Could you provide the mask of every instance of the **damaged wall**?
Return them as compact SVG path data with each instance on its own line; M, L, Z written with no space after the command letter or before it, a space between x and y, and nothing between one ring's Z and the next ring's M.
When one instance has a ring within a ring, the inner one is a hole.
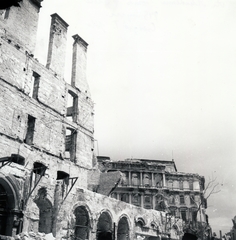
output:
M11 208L19 212L14 215L15 221L22 225L15 228L13 222L11 231L2 229L0 234L7 235L14 235L21 231L39 231L52 232L56 237L56 229L60 228L57 221L59 210L62 204L70 190L75 191L72 187L73 183L80 187L87 188L88 173L94 165L93 146L93 104L87 91L83 92L67 84L63 78L63 67L65 60L61 57L61 53L66 50L66 33L57 35L57 39L50 42L48 64L47 68L34 59L32 52L34 51L38 17L39 5L40 1L25 0L21 4L21 8L11 7L6 18L6 10L1 10L0 19L0 109L0 161L9 158L14 153L24 158L24 164L13 163L5 165L1 168L0 185L4 191L10 191L10 188L17 188L13 192L15 197L6 201L16 201ZM76 121L67 117L67 110L69 91L75 93L78 100L74 110L78 115ZM67 129L77 133L75 138L67 143ZM55 20L62 19L55 13L52 17L51 31L55 27ZM68 143L75 158L66 155L66 147ZM65 178L59 178L59 172L64 174ZM10 183L7 179L10 174L13 179ZM9 215L6 208L3 215ZM2 221L11 219L6 216ZM57 23L57 34L60 29ZM17 28L12 22L18 23ZM59 40L64 44L58 45ZM15 196L18 191L18 197Z
M9 236L15 236L15 238L32 239L40 237L39 232L44 232L45 236L52 235L57 239L74 239L74 237L85 239L115 239L122 240L126 236L133 240L137 237L136 230L143 234L147 232L153 236L162 231L163 222L160 218L164 213L142 209L108 197L109 193L114 189L121 178L120 172L108 173L100 173L96 159L93 152L94 146L93 134L94 130L94 108L86 78L86 60L87 44L78 34L74 35L72 74L71 85L65 82L63 76L67 24L56 14L51 15L52 19L50 31L50 39L47 66L40 64L33 56L37 26L38 14L41 0L22 0L20 8L12 7L8 10L0 10L0 160L1 164L0 181L0 235ZM142 215L145 221L137 230L138 214ZM155 221L152 225L148 221L155 215Z

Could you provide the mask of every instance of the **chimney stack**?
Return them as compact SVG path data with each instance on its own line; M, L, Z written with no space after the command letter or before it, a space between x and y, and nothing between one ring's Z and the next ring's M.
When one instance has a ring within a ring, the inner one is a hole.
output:
M63 77L64 73L65 61L66 52L67 32L67 28L69 25L57 14L55 13L51 15L51 25L50 30L49 45L48 52L47 63L46 67L51 69L56 72L55 73L61 77Z
M87 48L88 44L77 34L73 36L74 40L73 47L72 66L72 70L71 85L76 88L83 92L88 93L86 94L90 95L89 88L87 82L86 75L87 55Z

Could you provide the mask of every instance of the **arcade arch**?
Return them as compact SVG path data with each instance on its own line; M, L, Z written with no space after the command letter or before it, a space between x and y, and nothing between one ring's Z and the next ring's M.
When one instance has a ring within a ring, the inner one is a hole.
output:
M18 201L20 199L16 191L17 187L14 183L14 176L10 177L0 176L0 234L2 235L11 236L14 234L12 233L17 234L21 232L22 226L22 222L23 214L21 210L19 208L20 205Z
M80 239L82 240L89 239L90 222L89 215L87 210L85 206L78 206L74 211L75 218L76 218L74 235L75 237L75 239Z
M103 211L99 217L97 225L97 235L96 239L99 240L112 240L112 235L113 231L112 224L112 220L110 214L108 212L104 211L104 213Z
M130 229L128 221L126 217L124 216L119 220L118 224L117 233L117 240L128 240L130 239L129 235Z

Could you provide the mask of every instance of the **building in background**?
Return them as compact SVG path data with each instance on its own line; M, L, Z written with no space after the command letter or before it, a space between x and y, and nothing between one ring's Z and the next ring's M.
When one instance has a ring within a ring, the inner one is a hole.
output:
M130 239L180 239L182 235L181 221L176 221L174 217L168 218L166 211L157 211L145 202L144 208L139 204L129 204L127 200L119 200L109 197L122 178L121 171L107 172L101 172L98 168L97 159L94 155L94 122L94 106L86 78L86 54L88 45L78 34L74 34L72 72L70 84L64 78L64 72L67 32L68 24L57 14L52 13L47 63L45 67L34 58L38 18L42 0L13 0L4 8L1 4L0 17L0 234L4 240L8 236L25 239L43 239L49 235L58 239L88 239L107 240L115 239L119 240ZM122 187L126 188L123 179Z
M206 238L211 236L211 229L208 222L208 218L205 212L208 203L204 197L204 189L205 181L204 177L197 174L184 173L178 172L174 161L149 160L145 159L128 159L121 161L112 161L108 158L104 157L98 157L98 160L101 171L106 172L120 171L123 175L122 181L120 181L118 185L111 194L111 197L146 209L153 209L159 211L167 211L170 217L174 217L183 221L186 232L191 232L206 235Z

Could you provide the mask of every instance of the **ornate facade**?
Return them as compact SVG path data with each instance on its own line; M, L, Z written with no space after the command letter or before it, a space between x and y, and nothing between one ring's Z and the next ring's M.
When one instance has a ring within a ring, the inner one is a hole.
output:
M204 223L208 225L207 215L205 213L207 206L206 200L203 193L205 180L204 177L194 174L184 173L178 172L174 161L147 160L143 159L127 159L123 161L112 161L108 158L102 157L98 158L101 170L107 172L118 170L122 172L123 176L122 180L117 187L110 195L114 198L136 206L140 206L146 209L152 209L160 211L168 211L169 215L181 219L185 222L186 226L198 228L198 223Z

